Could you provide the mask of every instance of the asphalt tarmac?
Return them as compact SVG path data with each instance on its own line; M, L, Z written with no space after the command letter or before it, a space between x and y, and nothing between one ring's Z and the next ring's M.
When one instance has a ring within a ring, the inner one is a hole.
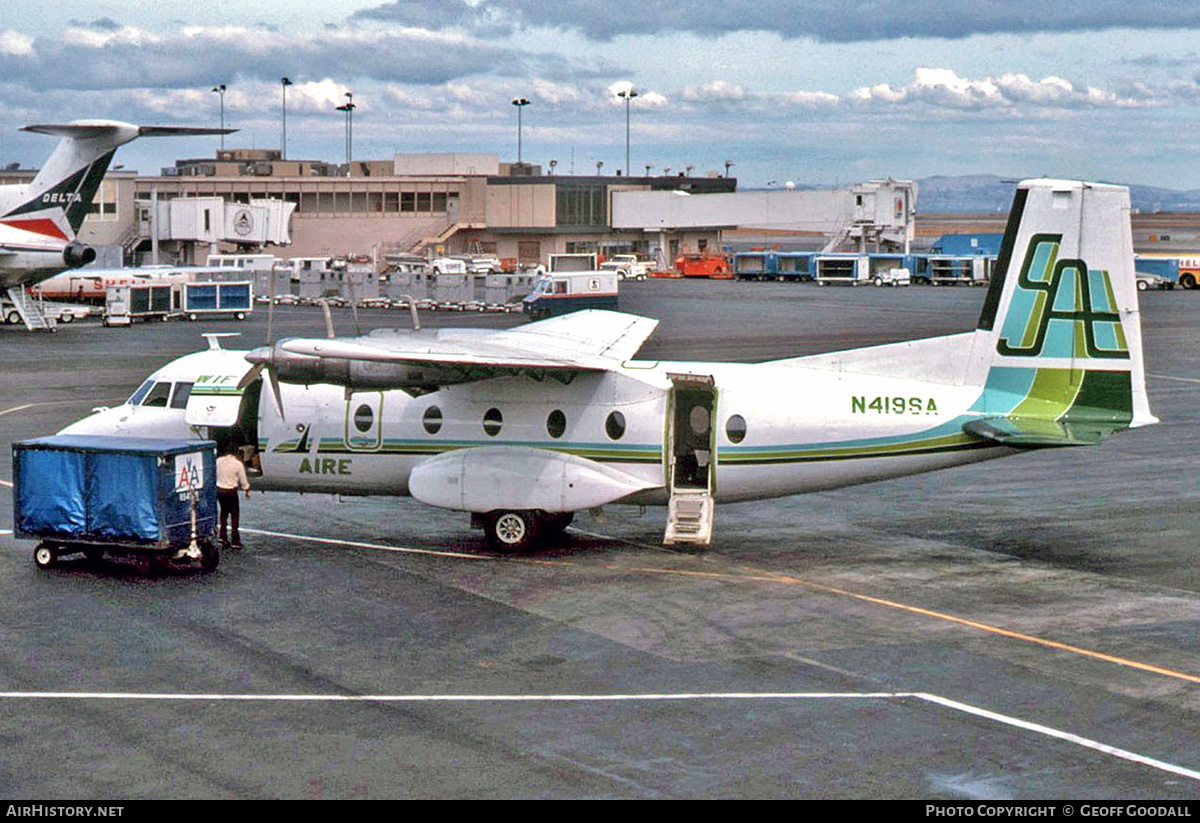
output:
M31 544L0 533L0 799L203 798L709 798L1200 799L1200 601L1199 364L1193 352L1200 293L1141 294L1150 405L1163 422L1089 448L1039 452L918 477L717 510L714 546L691 554L661 548L664 512L611 506L601 521L582 515L561 544L528 557L495 556L463 516L398 499L255 494L243 507L245 551L224 553L218 571L139 574L129 563L67 559L49 573L33 566ZM651 281L624 286L621 309L663 320L642 356L654 359L763 360L967 330L973 326L985 292L970 288L827 289L805 284ZM99 405L118 403L157 365L202 346L201 331L237 331L247 347L266 338L266 311L243 323L152 323L119 330L78 323L46 336L0 326L0 482L12 481L10 443L53 432ZM320 334L320 311L289 306L276 314L281 334ZM450 315L424 316L425 323L515 324L520 317ZM361 328L408 324L406 313L360 311ZM11 492L0 486L0 530L11 529ZM353 333L353 316L337 310L339 332Z

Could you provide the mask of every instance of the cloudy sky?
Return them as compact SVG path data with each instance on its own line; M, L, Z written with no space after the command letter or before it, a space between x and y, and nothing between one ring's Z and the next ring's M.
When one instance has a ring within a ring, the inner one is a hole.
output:
M16 131L23 124L99 116L148 124L218 125L219 101L211 87L225 83L226 124L241 129L226 146L279 147L282 75L288 76L288 154L293 158L344 160L344 118L333 109L353 93L355 158L390 158L396 151L483 151L516 160L517 111L509 102L518 95L532 101L523 111L523 159L546 166L554 158L559 173L612 172L625 166L625 107L614 92L632 86L638 93L631 106L632 171L705 173L731 162L742 187L978 173L1015 177L1049 175L1200 189L1200 4L1192 0L969 0L724 0L555 0L203 0L57 0L53 3L8 0L0 13L0 160L38 166L52 147L51 139ZM179 157L212 156L215 139L142 140L121 149L116 161L149 174Z

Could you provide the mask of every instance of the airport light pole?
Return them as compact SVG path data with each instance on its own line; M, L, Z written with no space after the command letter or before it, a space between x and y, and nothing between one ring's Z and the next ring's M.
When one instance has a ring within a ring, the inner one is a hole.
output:
M224 108L224 96L227 89L226 84L221 84L212 88L212 92L219 95L220 105L220 126L221 130L220 143L220 150L224 151L224 131L225 127Z
M530 100L523 97L512 98L511 103L517 108L518 114L518 127L517 131L518 143L518 166L522 165L522 109L530 104Z
M287 88L294 84L287 76L281 77L282 101L282 128L281 151L281 160L287 160L287 140L286 117L286 106Z
M344 94L348 101L343 105L334 108L338 111L344 112L345 116L346 130L345 135L345 146L347 170L347 177L351 176L350 165L352 162L352 113L356 106L353 102L353 95L350 91Z
M617 92L617 96L623 98L625 102L626 124L626 154L625 173L628 178L630 171L630 105L632 98L639 96L636 90L631 87Z

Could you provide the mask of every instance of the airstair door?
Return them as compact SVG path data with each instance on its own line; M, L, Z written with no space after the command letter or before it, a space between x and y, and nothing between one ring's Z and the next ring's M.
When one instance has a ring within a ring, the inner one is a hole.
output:
M55 330L57 323L55 318L45 315L36 301L29 296L23 286L14 286L6 289L6 295L14 307L17 314L28 330ZM11 318L5 317L6 322Z
M710 542L714 510L713 493L715 486L715 439L713 422L716 409L716 390L712 376L671 374L672 387L669 394L666 441L668 458L667 477L670 495L667 526L664 541L665 545L687 544L705 546Z

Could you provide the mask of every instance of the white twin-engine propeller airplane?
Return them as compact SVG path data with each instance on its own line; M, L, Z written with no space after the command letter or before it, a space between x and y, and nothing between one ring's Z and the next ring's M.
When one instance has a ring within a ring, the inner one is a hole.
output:
M576 512L612 503L668 504L666 543L708 544L715 504L797 494L924 472L1044 447L1091 445L1117 430L1155 423L1146 398L1127 188L1036 179L1019 185L995 273L974 332L758 364L641 361L633 358L658 321L616 312L587 311L504 330L379 331L352 339L290 339L246 353L226 350L210 339L210 350L180 358L157 371L120 407L103 410L65 429L63 433L234 438L261 471L258 489L370 495L409 495L429 505L468 512L496 547L520 551L562 531Z
M5 289L36 282L68 268L76 268L96 260L96 250L77 241L76 236L91 207L95 194L118 147L142 136L177 136L223 134L234 130L161 126L140 126L109 120L81 120L66 124L30 125L21 130L57 136L62 140L31 183L0 186L0 287Z

